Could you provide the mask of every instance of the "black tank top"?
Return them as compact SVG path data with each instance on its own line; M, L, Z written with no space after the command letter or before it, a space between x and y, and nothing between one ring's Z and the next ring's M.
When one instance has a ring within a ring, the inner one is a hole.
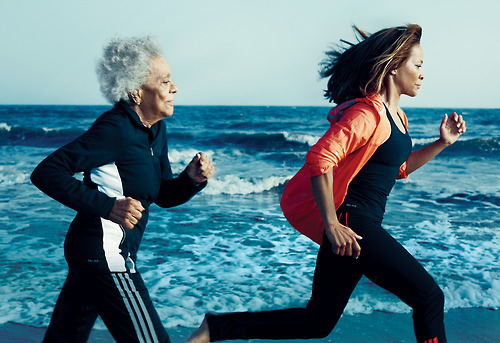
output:
M389 138L383 144L378 147L373 155L351 182L348 188L347 194L342 206L342 211L364 215L374 219L378 221L382 221L385 210L387 198L394 185L399 172L400 166L407 160L411 153L412 149L412 143L408 132L405 127L405 133L401 132L394 122L386 106L387 115L391 126L391 133ZM402 121L398 114L399 119Z

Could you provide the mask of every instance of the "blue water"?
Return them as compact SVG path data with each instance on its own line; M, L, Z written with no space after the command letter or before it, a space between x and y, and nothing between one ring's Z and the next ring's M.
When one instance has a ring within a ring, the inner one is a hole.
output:
M327 129L327 107L201 107L177 106L173 117L167 119L170 157L175 172L179 172L199 150L210 155L216 167L216 173L205 190L186 204L169 210L153 207L149 225L140 251L138 264L166 327L196 326L206 311L233 311L270 309L304 305L309 297L318 246L292 229L280 212L279 201L285 182L303 165L306 152ZM468 128L467 133L456 143L408 179L398 182L389 199L384 226L419 259L444 290L447 309L478 307L500 309L499 229L500 225L500 110L462 109ZM108 106L0 106L0 288L0 324L10 321L38 326L46 326L66 273L62 246L67 228L75 213L42 194L29 181L30 172L46 155L85 131ZM409 308L392 295L362 279L345 312L351 316L375 311L409 312ZM450 109L419 109L407 108L414 149L418 149L438 138L441 117Z

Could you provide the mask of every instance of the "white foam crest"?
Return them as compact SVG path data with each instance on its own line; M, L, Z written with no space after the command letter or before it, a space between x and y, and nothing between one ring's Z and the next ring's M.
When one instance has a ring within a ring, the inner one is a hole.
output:
M429 138L413 138L412 140L413 146L418 145L428 145L436 141L439 137L433 137Z
M10 126L6 123L0 123L0 129L2 129L10 132L12 127Z
M189 149L184 149L180 150L176 149L169 149L168 153L169 159L169 161L173 164L180 164L184 167L202 150L197 150L193 148L187 148ZM210 150L205 150L207 151L201 151L204 153L210 158L214 155L214 151Z
M439 138L437 135L436 137L422 138L412 138L412 140L413 146L418 145L428 145L433 143L437 141ZM467 139L463 137L459 137L458 141L467 141Z
M0 185L7 186L24 184L29 183L30 173L23 171L18 170L17 168L0 166Z
M354 296L350 298L344 312L346 314L352 315L359 314L369 314L375 311L381 311L395 313L408 313L412 310L409 306L402 302L394 299L382 299L379 297L374 297L367 294L358 296Z
M498 310L500 307L500 282L497 278L491 281L491 288L485 290L479 285L470 281L463 281L459 283L453 283L442 288L446 299L445 305L447 309L454 308L465 308L478 307L489 308Z
M288 141L303 143L307 144L310 146L314 145L319 139L320 137L321 136L307 135L308 134L291 133L284 131L282 133L285 139Z
M270 190L285 183L291 177L287 176L272 176L264 178L243 178L233 175L228 175L224 176L218 177L210 179L208 186L204 189L203 194L210 195L226 194L231 195L245 195L255 193L259 193Z

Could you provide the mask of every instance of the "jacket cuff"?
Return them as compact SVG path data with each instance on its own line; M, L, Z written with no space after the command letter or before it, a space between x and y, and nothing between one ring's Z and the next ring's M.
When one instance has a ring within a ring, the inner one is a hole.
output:
M206 187L207 183L207 181L205 181L199 184L196 184L189 176L186 170L184 170L178 177L181 182L186 185L186 187L194 193L196 193L200 191Z
M108 198L103 200L103 204L99 207L99 211L98 215L102 218L110 220L109 219L109 217L116 200L116 198L112 198L107 196L105 197Z

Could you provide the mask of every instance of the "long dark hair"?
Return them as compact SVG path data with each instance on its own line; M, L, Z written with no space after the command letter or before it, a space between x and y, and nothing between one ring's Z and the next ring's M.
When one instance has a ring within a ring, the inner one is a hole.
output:
M331 102L338 104L351 99L359 97L370 96L380 92L382 88L385 76L392 70L397 68L408 58L411 48L420 42L422 31L420 26L413 24L385 29L370 35L357 27L353 27L358 36L359 41L356 45L342 40L340 41L350 46L345 48L339 46L335 49L326 52L326 57L320 64L320 76L324 78L329 77L325 97Z

